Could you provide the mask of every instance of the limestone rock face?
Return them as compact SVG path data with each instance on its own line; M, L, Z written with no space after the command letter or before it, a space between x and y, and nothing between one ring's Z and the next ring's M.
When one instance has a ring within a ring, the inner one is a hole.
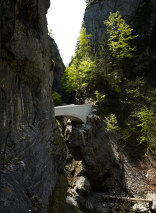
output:
M156 63L156 9L156 0L150 0L149 1L143 0L130 0L132 1L126 0L94 0L87 6L84 17L84 22L88 33L92 33L94 41L99 41L101 37L104 33L106 29L104 23L105 20L108 19L110 12L114 12L119 11L121 15L125 18L129 25L134 29L134 33L138 35L138 37L136 45L138 53L138 58L133 68L133 71L143 73L150 78L151 83L156 84L156 77L155 73Z
M155 24L155 18L156 2L153 0L148 1L148 2L144 0L131 0L133 1L125 0L118 0L120 1L112 0L101 0L99 1L93 0L86 9L84 18L85 24L89 33L93 35L95 40L98 40L102 35L105 29L104 21L109 17L110 12L114 12L119 11L123 17L124 17L134 26L137 22L138 24L144 21L144 26L140 26L137 30L140 32L141 31L145 33L150 35L153 31Z
M22 1L2 0L2 9L3 13L2 22L2 62L3 68L1 85L2 97L2 102L3 140L2 153L4 158L4 168L2 174L2 194L0 212L29 212L47 212L47 206L50 212L51 204L50 206L49 201L52 196L56 186L60 176L64 176L64 162L66 158L66 150L63 139L61 138L56 125L54 116L52 94L53 71L51 68L52 64L50 55L49 46L46 17L47 10L50 4L50 0L28 0ZM65 199L62 195L62 206Z
M50 56L53 62L54 69L53 70L54 74L53 89L54 91L58 91L60 89L60 85L61 79L65 70L65 66L60 55L57 45L55 42L55 40L49 36L50 53Z
M111 193L115 192L119 194L123 192L126 188L124 176L124 172L121 160L115 144L109 137L105 130L105 124L99 116L93 114L88 116L87 123L82 125L78 124L73 124L71 129L71 124L66 127L65 134L65 138L67 143L68 149L68 156L66 164L66 168L69 188L67 194L67 203L74 206L83 206L88 210L94 209L93 213L94 212L105 212L101 206L102 210L98 211L95 202L100 199L96 199L96 192Z
M139 161L130 159L128 156L128 152L125 152L123 145L118 140L119 135L106 132L106 123L98 115L90 114L87 119L87 123L85 124L72 123L72 129L70 122L66 127L64 134L67 143L68 151L68 156L65 167L67 172L68 185L67 198L66 200L67 204L76 207L83 208L85 212L97 212L101 213L108 212L120 212L123 208L123 202L127 202L116 198L138 197L141 194L145 195L148 193L147 199L151 200L153 202L151 206L147 203L137 203L137 205L126 204L124 212L129 212L131 208L130 205L133 206L134 211L141 212L150 212L150 209L155 211L155 188L154 183L155 179L155 170L154 168L145 173L146 170L140 169ZM146 184L150 182L150 185ZM112 199L109 199L109 195Z

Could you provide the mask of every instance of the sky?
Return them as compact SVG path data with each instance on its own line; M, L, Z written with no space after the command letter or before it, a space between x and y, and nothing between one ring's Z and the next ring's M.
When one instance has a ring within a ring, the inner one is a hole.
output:
M48 25L48 29L52 29L55 41L57 44L60 51L61 56L66 67L68 65L71 60L71 59L74 54L77 40L79 36L80 30L82 25L83 17L86 5L84 0L51 0L51 5L48 11L47 17Z

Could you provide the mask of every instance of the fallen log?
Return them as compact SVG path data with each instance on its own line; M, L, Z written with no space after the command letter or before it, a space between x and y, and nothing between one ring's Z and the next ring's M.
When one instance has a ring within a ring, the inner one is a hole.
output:
M114 199L123 201L136 202L147 202L151 203L154 201L147 199L134 198L126 197L120 197L108 195L102 195L102 198L107 199Z

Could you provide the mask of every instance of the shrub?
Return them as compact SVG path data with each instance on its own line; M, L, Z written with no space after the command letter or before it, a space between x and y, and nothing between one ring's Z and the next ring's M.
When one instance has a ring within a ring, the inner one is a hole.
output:
M141 136L137 139L141 142L139 143L147 143L149 147L154 145L156 140L156 118L154 114L154 111L145 107L143 108L136 114L138 119L139 119L139 124L137 126L141 128Z
M55 92L53 92L52 96L54 101L54 105L57 106L61 104L61 95L59 93Z
M107 126L106 127L105 129L109 132L114 132L120 129L119 128L117 125L117 119L115 115L114 114L110 114L107 118L106 116L105 118L104 122L105 121Z
M96 98L98 103L101 104L105 101L106 95L102 95L101 93L96 90L95 92Z

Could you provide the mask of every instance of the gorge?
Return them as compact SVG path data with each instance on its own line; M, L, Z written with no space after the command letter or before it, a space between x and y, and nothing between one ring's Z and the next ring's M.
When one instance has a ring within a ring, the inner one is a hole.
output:
M1 177L0 212L5 213L25 213L29 212L48 213L88 212L92 213L143 212L156 212L156 144L155 139L156 121L156 102L155 98L156 84L156 0L93 0L87 1L83 26L86 30L87 35L92 34L87 42L91 45L81 52L81 39L78 47L77 52L70 64L68 70L77 62L76 69L82 71L87 66L85 76L79 79L81 72L77 78L79 87L70 93L61 88L61 78L66 72L55 41L48 36L46 14L50 4L50 0L1 0L1 19L2 23L1 32L2 41L1 45L2 53L2 71L1 82L2 110ZM129 43L136 46L135 57L118 59L111 55L109 47L103 39L112 37L105 34L107 33L105 21L109 19L110 13L118 12L133 30L136 39ZM63 103L88 104L93 104L93 112L88 115L86 123L74 121L61 117L56 121L54 113L54 102L52 96L52 91L58 92L62 95ZM146 128L142 115L148 115L146 121L150 129ZM92 73L92 68L97 71L90 79L87 73ZM146 136L146 142L139 143L138 138L144 139ZM109 124L114 131L109 131ZM82 45L82 49L87 46Z

